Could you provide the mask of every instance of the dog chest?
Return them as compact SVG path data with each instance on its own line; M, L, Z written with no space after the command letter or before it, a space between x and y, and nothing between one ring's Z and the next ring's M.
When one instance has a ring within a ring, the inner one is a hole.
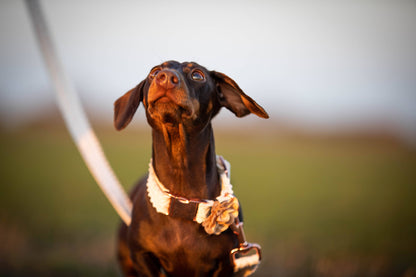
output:
M133 245L141 245L141 251L151 252L157 258L164 269L168 272L182 272L183 276L192 276L194 272L209 272L218 268L220 263L222 268L232 268L229 259L229 252L238 244L231 232L225 232L220 235L208 235L198 223L181 220L168 218L167 216L161 215L157 215L150 221L141 221L136 230L136 235L134 236L136 241Z

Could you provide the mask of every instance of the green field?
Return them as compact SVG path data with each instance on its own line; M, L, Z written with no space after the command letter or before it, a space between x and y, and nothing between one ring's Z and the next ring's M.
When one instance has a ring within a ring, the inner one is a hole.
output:
M261 243L264 253L264 260L256 276L416 276L416 151L391 141L375 138L364 140L280 135L272 132L253 132L248 129L244 131L216 131L216 151L231 162L234 189L244 208L245 226L249 241ZM0 276L119 276L114 253L115 235L119 219L87 170L65 129L38 126L21 130L0 132ZM97 132L112 166L127 190L147 169L151 148L150 131L127 130L123 132L102 129Z

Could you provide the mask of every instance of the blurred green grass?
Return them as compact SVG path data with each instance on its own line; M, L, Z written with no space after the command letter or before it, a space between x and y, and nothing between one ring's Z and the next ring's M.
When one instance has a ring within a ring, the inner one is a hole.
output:
M323 137L284 136L271 132L246 131L216 131L217 152L231 162L232 184L244 208L245 226L249 241L261 243L264 253L264 260L256 276L416 276L416 152L400 144L375 138L370 140L350 139L330 139ZM28 128L0 133L0 256L0 276L118 276L114 251L115 237L119 219L87 170L67 132L62 128L46 126ZM151 150L150 129L118 131L98 129L98 136L112 165L127 190L146 172Z

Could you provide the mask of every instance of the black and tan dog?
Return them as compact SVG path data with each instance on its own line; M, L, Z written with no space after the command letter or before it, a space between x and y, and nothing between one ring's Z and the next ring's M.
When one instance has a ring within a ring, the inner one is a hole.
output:
M252 113L263 118L269 118L264 109L242 91L232 79L222 73L211 71L195 63L181 63L174 61L169 61L153 68L145 80L121 97L115 103L115 128L120 130L128 126L141 101L144 105L148 122L152 128L153 150L149 174L138 183L131 195L133 206L131 226L122 225L119 234L118 256L123 272L127 276L233 276L234 270L230 255L230 251L238 246L239 240L233 231L225 224L222 229L208 224L205 220L216 206L223 206L230 214L218 214L231 220L238 214L239 206L235 207L235 196L223 192L223 187L216 154L211 120L224 106L239 117ZM157 180L158 186L149 188L149 179ZM210 207L198 222L198 218L206 205ZM227 201L218 200L220 195L226 196Z

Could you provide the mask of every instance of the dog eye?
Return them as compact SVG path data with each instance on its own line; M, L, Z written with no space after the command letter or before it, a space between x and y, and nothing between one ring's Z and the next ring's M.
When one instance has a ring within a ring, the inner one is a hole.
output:
M161 70L160 67L155 67L157 68L152 69L150 73L149 72L149 76L152 80Z
M203 72L199 70L194 70L191 74L191 78L195 81L203 81L205 80L205 76Z

